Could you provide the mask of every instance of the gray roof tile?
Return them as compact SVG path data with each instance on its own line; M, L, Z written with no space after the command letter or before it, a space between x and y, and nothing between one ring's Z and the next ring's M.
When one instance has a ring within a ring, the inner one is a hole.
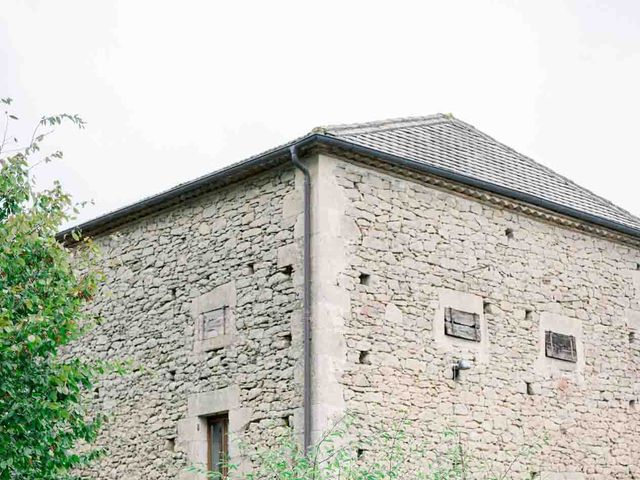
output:
M339 148L351 147L390 162L411 163L423 166L432 173L495 192L578 218L640 238L640 221L637 217L479 131L470 125L449 115L438 114L433 116L387 120L359 124L318 127L307 135L219 170L60 232L57 237L64 240L74 228L90 235L98 234L134 219L155 212L205 191L225 185L288 161L290 145L304 146L336 140Z
M357 124L320 127L313 131L336 137L349 142L388 154L423 163L539 198L547 201L633 228L640 229L640 219L630 213L494 139L466 123L449 115L438 114L433 116L388 120Z

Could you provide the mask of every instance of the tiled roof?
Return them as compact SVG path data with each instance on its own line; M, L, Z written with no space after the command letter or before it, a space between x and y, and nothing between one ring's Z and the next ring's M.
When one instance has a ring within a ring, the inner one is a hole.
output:
M301 150L319 144L374 157L398 167L415 169L505 196L640 238L640 220L630 213L499 142L468 124L449 115L438 114L433 116L398 119L356 124L318 127L305 136L142 200L60 232L57 238L68 239L71 231L76 229L90 235L96 235L152 213L157 212L205 192L240 180L290 161L290 146Z
M432 116L390 120L358 124L321 127L313 131L381 152L436 167L535 197L562 206L636 229L640 229L640 219L630 213L542 165L499 142L468 124L449 115L438 114Z

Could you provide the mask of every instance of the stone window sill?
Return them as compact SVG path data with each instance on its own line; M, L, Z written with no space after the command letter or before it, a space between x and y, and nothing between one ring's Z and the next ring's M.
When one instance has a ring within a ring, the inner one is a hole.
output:
M194 344L194 351L198 353L219 350L233 344L238 337L235 335L221 335L201 340L196 340Z

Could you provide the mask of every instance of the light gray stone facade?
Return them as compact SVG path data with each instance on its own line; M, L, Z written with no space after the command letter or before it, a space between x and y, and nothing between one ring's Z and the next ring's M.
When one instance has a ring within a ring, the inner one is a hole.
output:
M548 434L550 444L528 464L516 462L515 472L537 471L543 478L628 479L640 476L640 331L640 251L636 246L579 231L494 202L432 186L428 182L318 152L306 160L312 173L312 405L314 438L343 412L353 412L365 425L359 433L406 418L412 420L412 437L437 442L444 429L457 428L470 449L498 462L508 462L525 439ZM90 474L102 479L185 479L184 466L203 459L202 418L215 413L229 412L232 446L241 439L259 448L289 425L301 434L302 380L301 295L302 177L289 165L199 197L99 237L107 266L107 286L94 308L106 320L77 347L106 359L132 359L136 369L129 375L103 380L94 400L112 416L100 441L110 452ZM444 335L444 309L454 308L478 315L480 342L471 342ZM570 363L545 357L544 334L549 329L575 337L578 362ZM451 367L460 359L472 364L454 381ZM229 453L239 462L243 462L235 445Z
M640 416L635 406L640 390L640 347L633 334L640 303L640 291L634 283L640 257L638 249L579 232L397 176L345 162L338 162L333 172L348 201L344 216L357 225L357 235L347 235L344 248L349 263L337 279L349 296L350 316L346 326L347 360L341 382L347 408L376 423L407 417L415 421L415 438L452 428L459 430L471 450L498 461L512 458L527 438L548 435L550 444L529 465L515 464L515 472L538 472L543 478L630 479L640 475ZM480 314L482 335L480 344L443 336L442 310L449 306ZM544 357L544 333L547 328L576 336L578 359L576 364ZM459 359L470 360L473 368L462 373L459 381L452 380L451 367ZM362 271L370 275L368 286L358 282ZM359 363L360 351L367 351L367 364Z
M105 446L109 454L88 473L93 478L116 479L158 479L191 478L183 471L189 463L203 462L206 454L206 434L202 421L205 416L224 412L229 414L232 461L239 460L236 440L244 436L261 446L276 432L296 423L301 403L301 386L295 372L301 359L300 318L300 260L294 234L299 209L293 168L264 174L127 225L115 232L97 238L105 259L107 282L93 309L105 320L76 347L108 360L129 360L134 364L132 373L103 380L95 393L95 401L111 417L98 444ZM203 335L204 321L214 321L210 336Z

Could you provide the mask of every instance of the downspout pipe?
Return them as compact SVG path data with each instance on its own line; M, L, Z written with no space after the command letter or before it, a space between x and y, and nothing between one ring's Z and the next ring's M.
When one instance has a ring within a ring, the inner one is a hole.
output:
M304 224L303 229L303 362L304 366L303 395L303 412L304 418L303 445L305 456L309 451L311 440L312 417L311 406L311 240L311 178L309 170L299 159L297 153L297 147L294 143L290 148L291 159L294 166L302 172L304 178L303 197Z

